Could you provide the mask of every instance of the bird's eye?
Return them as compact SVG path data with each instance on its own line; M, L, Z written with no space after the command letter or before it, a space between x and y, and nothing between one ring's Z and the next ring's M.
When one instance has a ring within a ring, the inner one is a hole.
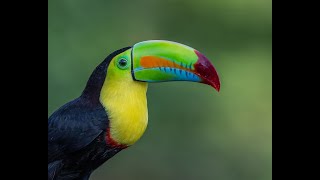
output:
M128 66L128 61L127 60L122 58L122 59L119 60L117 64L120 69L126 69Z

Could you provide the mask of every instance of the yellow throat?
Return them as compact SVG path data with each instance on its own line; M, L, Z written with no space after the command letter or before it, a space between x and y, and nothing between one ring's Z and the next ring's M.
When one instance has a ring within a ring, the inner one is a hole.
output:
M147 126L148 120L147 98L146 97L147 87L147 83L143 82L134 81L131 76L131 73L123 73L119 74L115 69L114 65L111 61L108 69L106 78L100 94L100 101L106 110L108 115L110 128L110 135L113 140L122 145L127 145L129 146L135 143L143 134Z

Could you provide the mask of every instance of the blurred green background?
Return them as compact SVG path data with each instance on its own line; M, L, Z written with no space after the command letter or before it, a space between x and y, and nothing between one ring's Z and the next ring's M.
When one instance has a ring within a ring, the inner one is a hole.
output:
M119 179L136 180L150 179L155 180L171 179L232 180L271 180L272 174L272 41L272 0L151 0L119 1L49 0L48 29L48 116L61 105L79 96L91 72L108 54L120 48L132 45L140 41L152 39L170 40L186 44L199 50L212 60L221 77L221 92L217 93L214 89L202 84L183 82L177 82L150 84L148 92L149 124L145 134L135 145L121 152L95 171L91 178L93 180Z

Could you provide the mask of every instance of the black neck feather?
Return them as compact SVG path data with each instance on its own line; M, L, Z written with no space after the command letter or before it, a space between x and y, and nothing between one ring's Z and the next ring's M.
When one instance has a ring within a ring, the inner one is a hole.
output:
M131 48L132 47L125 47L114 52L107 56L103 62L97 66L91 75L83 92L81 96L82 98L86 98L87 99L92 103L99 103L100 93L102 87L104 83L107 73L107 68L109 65L111 60L117 55Z

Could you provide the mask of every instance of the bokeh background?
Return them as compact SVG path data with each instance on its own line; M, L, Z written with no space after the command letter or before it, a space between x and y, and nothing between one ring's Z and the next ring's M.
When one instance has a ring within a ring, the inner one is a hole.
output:
M122 180L142 180L146 179L159 180L193 179L210 180L271 180L272 172L272 28L272 0L137 0L133 1L103 0L90 1L80 0L49 0L48 29L48 116L59 107L68 101L79 96L91 72L108 54L120 48L132 45L140 41L152 39L159 39L175 41L194 47L210 58L221 76L221 92L217 93L214 89L202 84L183 82L177 82L150 84L148 92L149 124L146 133L135 145L121 152L95 171L91 178L93 180L117 179Z

